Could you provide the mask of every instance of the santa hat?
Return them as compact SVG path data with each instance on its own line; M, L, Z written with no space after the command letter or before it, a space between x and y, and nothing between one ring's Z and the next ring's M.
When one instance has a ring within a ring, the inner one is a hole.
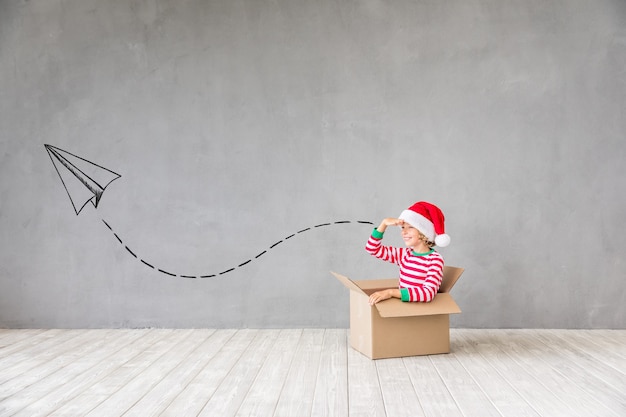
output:
M425 235L428 240L435 243L438 247L444 247L449 245L450 241L449 235L445 234L444 225L444 215L438 207L428 202L417 202L408 209L403 211L399 218L405 221Z

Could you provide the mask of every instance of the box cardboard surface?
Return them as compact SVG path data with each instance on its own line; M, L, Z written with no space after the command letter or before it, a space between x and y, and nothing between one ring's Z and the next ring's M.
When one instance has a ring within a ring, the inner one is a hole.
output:
M337 273L331 272L340 282L350 290L350 343L353 348L372 359L446 353L450 352L449 315L462 312L449 293L465 269L449 266L444 266L443 280L438 293L432 301L427 303L417 302L403 302L399 299L393 298L377 303L373 306L368 305L369 295L379 290L398 287L398 279L360 280L355 281Z

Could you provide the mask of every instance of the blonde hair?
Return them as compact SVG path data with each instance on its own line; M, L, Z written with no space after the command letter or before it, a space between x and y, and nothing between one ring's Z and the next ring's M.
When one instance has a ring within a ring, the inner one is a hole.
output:
M425 243L428 247L432 249L435 245L435 242L429 241L427 237L418 229L417 228L419 235L419 239Z

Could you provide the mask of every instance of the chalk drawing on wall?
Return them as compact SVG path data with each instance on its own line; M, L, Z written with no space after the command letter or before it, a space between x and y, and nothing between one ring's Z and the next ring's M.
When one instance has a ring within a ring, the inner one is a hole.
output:
M78 215L88 202L91 202L96 209L106 187L113 181L121 177L121 175L88 160L56 147L45 144L46 149L69 197L75 212ZM118 242L125 248L128 253L143 265L170 277L193 278L211 278L223 275L245 266L258 259L282 243L296 236L312 230L333 225L358 224L374 225L372 222L359 220L355 221L345 220L323 223L302 229L277 241L253 257L227 269L206 274L190 275L170 272L153 264L153 263L141 258L130 248L124 242L106 220L102 219L107 228L112 232Z
M95 208L97 207L106 187L113 181L121 177L121 175L99 165L66 151L45 143L45 147L51 160L68 195L76 213L78 215L87 203L91 201Z
M253 257L235 266L230 267L222 271L216 271L211 273L196 275L191 275L174 273L159 267L148 261L141 258L130 248L124 242L108 223L104 220L102 220L108 229L112 232L119 243L125 248L127 252L145 266L161 273L167 276L193 279L198 278L210 278L222 276L239 268L243 267L260 258L276 247L280 244L298 235L314 229L335 225L340 225L353 223L373 225L373 223L368 221L357 221L353 222L347 220L324 223L302 229L279 240Z

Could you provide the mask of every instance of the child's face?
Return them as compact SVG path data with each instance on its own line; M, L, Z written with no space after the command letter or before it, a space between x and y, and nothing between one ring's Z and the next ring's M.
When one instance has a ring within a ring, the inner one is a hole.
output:
M401 232L402 238L407 246L413 248L417 246L422 242L420 239L420 233L417 229L405 222L405 223L401 225Z

